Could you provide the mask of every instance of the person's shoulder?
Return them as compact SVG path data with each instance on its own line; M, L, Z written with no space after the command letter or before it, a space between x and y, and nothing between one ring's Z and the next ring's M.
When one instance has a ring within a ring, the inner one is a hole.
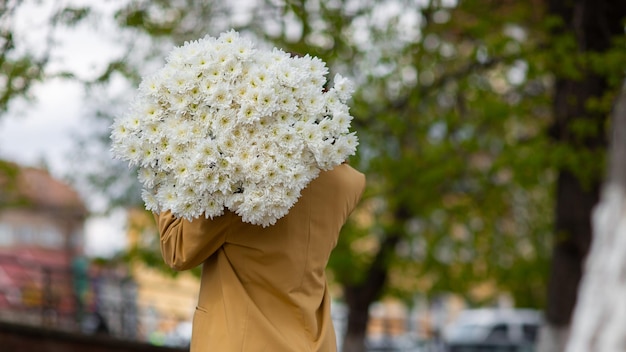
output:
M342 175L347 181L361 183L365 184L365 176L363 173L346 163L338 165L332 171L336 172Z
M366 180L365 175L348 164L344 163L337 166L330 170L321 172L320 179L323 180L324 187L339 189L346 191L360 193L365 186Z

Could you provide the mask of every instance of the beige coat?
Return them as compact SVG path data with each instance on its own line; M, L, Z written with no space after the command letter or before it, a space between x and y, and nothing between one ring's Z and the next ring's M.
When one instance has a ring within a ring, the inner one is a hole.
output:
M325 270L331 251L336 245L340 229L359 201L365 186L365 176L345 163L330 171L323 172L304 189L299 200L285 217L278 220L276 224L265 228L243 222L236 214L229 212L212 220L201 219L190 221L174 218L168 211L156 216L161 239L161 247L164 260L175 270L187 270L203 264L198 306L194 315L191 352L217 351L318 352L336 351L336 339L330 313L330 301Z

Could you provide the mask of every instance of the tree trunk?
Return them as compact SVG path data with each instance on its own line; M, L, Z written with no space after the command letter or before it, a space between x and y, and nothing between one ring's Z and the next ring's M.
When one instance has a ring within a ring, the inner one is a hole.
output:
M349 310L346 331L343 341L342 352L364 352L368 320L369 320L369 306L379 298L387 281L390 256L394 254L396 246L402 237L401 226L395 226L393 231L389 232L380 245L380 249L371 264L364 280L358 284L344 285L344 296ZM404 208L400 208L395 214L396 224L404 224L409 217L408 211Z
M594 242L585 267L586 271L581 285L579 302L576 308L572 325L572 333L567 346L567 352L579 352L594 351L599 352L626 351L626 305L623 300L626 295L626 226L626 84L622 91L613 115L613 131L608 178L603 190L601 202L595 210L593 219L594 231Z
M346 332L344 337L342 351L345 352L361 352L365 351L365 343L368 319L369 319L369 305L375 300L358 293L362 290L378 290L372 285L365 284L351 286L345 288L345 296L349 311Z
M572 169L560 168L558 176L555 216L555 237L547 300L546 315L547 324L541 334L538 351L543 352L559 352L564 351L573 310L576 304L578 288L582 273L583 264L590 247L592 235L591 212L599 200L600 178L582 180ZM605 114L589 113L585 106L589 98L602 96L608 88L604 78L593 72L581 68L581 79L556 75L553 108L555 120L551 133L556 142L581 149L598 151L606 148L606 138L603 131L606 123ZM577 44L578 53L606 51L610 46L612 36L623 35L624 31L621 21L625 13L626 7L622 0L574 0L570 1L548 0L549 14L562 19L563 27L553 34L573 33ZM594 136L578 137L571 128L578 119L583 119L599 132Z

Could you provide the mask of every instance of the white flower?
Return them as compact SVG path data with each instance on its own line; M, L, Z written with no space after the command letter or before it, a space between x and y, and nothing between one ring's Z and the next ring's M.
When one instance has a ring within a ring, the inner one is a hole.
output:
M157 190L155 197L160 205L162 209L169 209L173 211L177 204L178 200L176 192L176 187L175 183L171 182L163 182Z
M167 96L167 102L170 106L169 111L174 113L173 116L180 117L189 114L188 108L190 104L191 100L191 96L187 94L181 93L172 93Z
M175 216L191 219L203 216L210 218L221 215L226 208L240 215L243 221L264 226L274 225L295 204L303 188L323 170L331 169L355 153L358 141L354 132L350 132L351 117L346 103L354 89L349 80L337 74L331 90L325 91L328 69L323 61L312 56L293 57L279 49L259 50L249 41L234 31L228 31L216 38L208 36L176 48L169 54L164 67L143 79L128 112L115 120L111 127L111 150L115 157L126 161L132 166L139 166L138 178L143 187L142 197L148 210L157 212L170 209Z
M139 92L143 95L153 96L157 96L161 87L162 82L159 77L155 74L145 77L139 86Z
M354 88L351 82L346 78L345 78L339 74L336 74L333 80L335 89L339 97L343 102L347 101L353 92Z
M161 211L160 205L158 200L154 193L153 193L148 189L144 188L142 191L141 195L146 207L146 209L154 212L157 213Z
M339 111L335 111L331 114L333 115L332 120L336 125L336 129L339 134L346 134L349 132L350 124L352 120L352 116L346 111L341 110Z
M204 210L205 218L211 218L222 215L224 210L224 196L219 193L215 193L201 199L199 208Z
M138 173L138 177L139 181L143 184L145 188L150 189L154 187L157 180L157 173L152 168L148 167L144 167L139 169Z

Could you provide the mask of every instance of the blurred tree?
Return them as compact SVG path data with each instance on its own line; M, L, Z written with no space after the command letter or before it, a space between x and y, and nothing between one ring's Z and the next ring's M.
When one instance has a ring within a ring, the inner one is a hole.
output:
M537 3L469 1L459 3L402 1L388 2L337 2L293 1L272 15L281 31L268 35L269 40L295 53L311 53L328 62L333 71L346 72L355 78L359 89L353 100L354 123L361 139L360 155L351 162L367 173L369 186L363 205L346 228L331 259L335 279L342 284L349 315L344 351L363 351L369 305L384 294L396 294L410 299L415 292L434 294L446 292L462 293L475 303L490 302L498 292L510 291L519 305L536 306L542 305L549 247L551 191L554 179L549 140L545 132L550 123L549 96L550 80L540 48L547 37L543 30L544 9Z
M626 350L625 332L623 328L626 317L626 307L621 302L625 289L623 272L626 267L626 244L624 240L626 225L626 112L626 80L618 101L613 111L611 122L612 127L608 174L602 188L600 201L594 212L592 220L593 230L593 239L587 259L585 260L584 271L579 290L579 296L572 319L571 328L566 347L568 352L580 352L593 351L604 352Z
M42 79L42 71L48 59L47 50L41 55L36 56L32 53L27 53L21 52L15 47L14 32L14 25L13 21L14 15L21 3L18 1L2 1L0 4L0 106L0 113L4 113L8 108L9 102L14 98L20 96L26 96L33 81Z
M565 170L583 185L593 185L602 173L603 148L559 137L550 126L558 126L595 140L604 133L599 119L562 119L556 109L562 74L577 75L582 64L593 68L603 77L623 76L624 48L616 41L609 50L580 56L571 32L554 32L563 21L550 16L544 1L432 1L396 0L392 1L308 0L250 2L244 7L217 6L212 2L134 0L119 10L116 18L128 48L127 55L112 63L90 87L95 90L121 78L128 79L127 89L136 86L140 77L160 64L172 45L233 27L293 53L315 55L327 62L332 73L339 72L354 79L358 89L352 101L353 124L362 142L358 154L350 162L367 174L369 186L362 204L346 226L329 265L335 279L342 287L345 302L350 309L344 351L363 351L369 304L387 293L410 299L417 291L433 295L445 292L463 293L471 303L490 303L499 292L510 292L518 306L543 307L554 219L556 187ZM90 172L90 181L117 204L139 204L136 177L121 164L104 162L101 150L93 150L93 135L80 150L85 156L77 158L81 169ZM104 133L98 137L107 147L109 122L126 100L128 91L117 89L119 102L105 94L100 113ZM605 116L615 92L608 79L606 90L578 102L598 116Z
M554 119L550 132L555 144L564 150L571 157L559 159L555 165L558 169L555 211L555 234L546 309L546 318L548 325L542 337L540 352L564 351L572 314L577 299L579 283L582 275L584 261L588 253L592 238L592 227L591 214L599 199L600 187L604 169L605 152L607 148L607 133L608 115L618 88L624 76L624 56L626 5L623 1L607 0L598 2L580 1L563 2L552 0L547 1L549 12L553 17L552 35L549 42L552 49L548 66L555 78L552 107Z
M18 178L20 170L16 164L2 160L0 160L0 209L27 204L27 199L18 191Z
M45 29L46 35L36 47L30 47L19 37L25 32L18 32L16 20L17 12L35 8L39 5L37 1L22 1L2 0L0 4L0 117L3 117L8 108L11 101L19 97L31 99L30 89L33 84L47 77L46 68L50 58L50 53L55 44L54 32L58 26L73 26L85 18L90 11L87 7L54 5L49 16L44 20L48 23L41 23Z
M335 71L350 72L360 86L352 108L362 143L357 165L367 173L370 185L365 204L346 230L330 262L336 278L342 285L350 313L344 351L362 351L369 305L384 292L409 295L414 291L464 293L473 301L494 297L480 295L481 283L493 289L486 293L511 292L517 305L542 307L552 228L557 232L553 270L557 279L551 287L548 305L548 319L569 319L584 249L571 251L573 242L565 236L589 238L589 219L595 191L603 171L605 122L618 80L624 75L623 14L618 3L608 4L584 12L587 5L576 4L577 12L555 3L499 1L427 2L338 2L292 1L276 10L270 22L260 18L258 28L266 30L269 40L296 53L309 53L323 58ZM572 261L561 262L564 249L575 257ZM583 16L583 24L575 22L576 14Z

